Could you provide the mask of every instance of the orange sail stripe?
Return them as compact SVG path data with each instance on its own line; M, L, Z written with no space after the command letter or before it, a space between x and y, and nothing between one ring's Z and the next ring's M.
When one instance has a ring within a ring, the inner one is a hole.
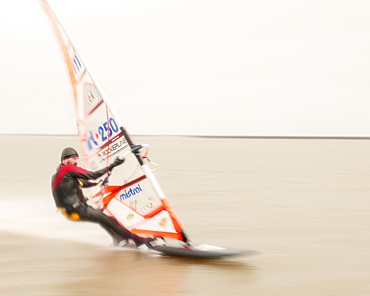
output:
M105 208L109 203L119 192L118 188L122 187L120 186L112 186L108 185L107 187L107 191L111 192L114 191L116 191L112 193L104 198L103 199L103 204Z
M173 211L172 207L167 199L162 199L162 203L164 207L168 212L171 218L177 232L181 233L182 229L183 231L183 226L182 226L178 217L174 211Z
M165 210L162 206L157 207L156 209L149 213L143 216L144 219L148 219L153 217L155 216L162 211Z
M140 235L141 233L141 235L157 237L163 237L167 238L172 239L182 240L182 235L178 233L163 232L157 231L152 231L136 229L132 229L131 232Z

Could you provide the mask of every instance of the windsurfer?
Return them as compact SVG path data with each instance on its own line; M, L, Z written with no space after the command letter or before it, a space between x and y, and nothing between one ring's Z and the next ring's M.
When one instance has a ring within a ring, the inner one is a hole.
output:
M88 205L80 187L91 187L97 185L96 179L102 176L116 166L121 165L125 160L117 158L111 165L103 169L93 172L89 171L77 166L79 157L78 153L74 148L68 147L63 150L61 156L61 162L52 178L52 193L57 207L68 219L78 221L87 221L97 223L111 235L115 245L122 241L126 241L130 239L134 241L138 247L145 246L150 247L149 240L138 236L132 233L120 225L117 220Z

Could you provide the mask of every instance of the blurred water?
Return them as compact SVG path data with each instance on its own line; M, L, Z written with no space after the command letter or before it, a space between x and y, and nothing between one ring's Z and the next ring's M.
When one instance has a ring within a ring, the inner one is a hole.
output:
M172 258L112 248L109 236L97 224L70 222L56 212L50 192L50 179L58 163L61 150L68 145L80 148L76 137L1 136L2 167L0 189L0 252L0 295L192 295L336 295L370 295L368 276L370 269L369 199L370 185L370 140L298 140L276 139L233 139L178 137L134 137L137 143L151 144L150 158L161 167L155 172L160 184L180 217L192 241L196 243L207 243L255 250L260 252L258 256L211 260L195 260Z

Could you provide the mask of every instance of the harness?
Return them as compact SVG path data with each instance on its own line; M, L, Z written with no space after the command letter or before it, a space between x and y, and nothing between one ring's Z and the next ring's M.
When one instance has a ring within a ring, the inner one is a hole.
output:
M64 216L70 220L76 221L81 219L80 215L76 212L74 211L72 211L83 204L81 202L77 202L73 204L69 209L58 207L57 208Z

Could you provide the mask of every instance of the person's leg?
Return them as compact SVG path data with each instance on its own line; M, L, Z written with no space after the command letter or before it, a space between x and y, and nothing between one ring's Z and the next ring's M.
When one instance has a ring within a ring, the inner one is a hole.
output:
M106 215L100 211L96 210L89 206L81 206L76 209L80 216L81 220L86 221L97 223L102 227L110 234L115 238L122 240L126 239L130 239L134 241L138 245L145 244L147 240L136 235L132 233L120 225L117 220L112 217Z
M127 243L128 241L129 240L125 237L123 237L116 233L111 229L110 228L105 226L101 224L100 225L112 238L114 247L115 246L120 245L121 242Z

